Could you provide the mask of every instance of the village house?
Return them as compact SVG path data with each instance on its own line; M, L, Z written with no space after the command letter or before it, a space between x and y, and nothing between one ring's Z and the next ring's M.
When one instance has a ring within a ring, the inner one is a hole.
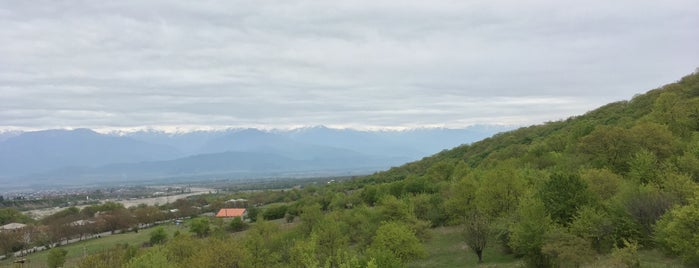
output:
M216 215L217 218L229 218L240 217L242 220L246 215L247 217L247 210L244 208L223 208L219 210L219 211Z

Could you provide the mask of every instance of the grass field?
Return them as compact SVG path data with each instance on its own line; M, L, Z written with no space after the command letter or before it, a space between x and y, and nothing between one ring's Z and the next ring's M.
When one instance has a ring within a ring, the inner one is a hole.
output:
M477 257L466 245L463 241L459 228L455 227L440 227L432 230L432 238L424 245L430 255L425 259L419 260L408 265L408 267L414 268L423 267L522 267L522 262L513 256L501 253L497 246L490 246L485 249L483 255L483 263L479 265Z
M440 227L432 230L432 238L426 242L425 246L429 254L427 258L411 263L407 266L411 268L432 267L525 267L524 262L520 259L515 258L513 255L504 254L497 245L493 243L486 248L483 254L484 263L478 264L477 257L467 246L464 242L458 227ZM639 250L639 256L641 267L656 268L678 268L685 267L678 258L668 257L658 250ZM612 267L609 255L599 255L594 262L582 267Z
M113 247L118 244L140 245L150 240L150 233L154 228L140 230L138 233L132 232L107 236L103 237L79 242L67 245L61 247L68 251L66 259L65 267L73 267L86 255L93 254ZM46 267L48 251L43 251L36 253L24 257L30 262L22 267L42 268ZM160 225L168 232L168 237L171 237L177 229L184 233L187 229L183 225L177 226L173 224ZM19 267L12 263L13 260L4 260L0 262L0 267Z

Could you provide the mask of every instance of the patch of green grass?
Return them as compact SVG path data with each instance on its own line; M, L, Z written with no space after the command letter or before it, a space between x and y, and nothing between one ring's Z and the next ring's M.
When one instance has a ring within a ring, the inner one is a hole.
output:
M667 256L657 249L651 250L639 250L639 258L641 263L641 267L687 267L682 264L680 259L676 257L671 257Z
M511 255L502 253L499 247L494 242L483 251L483 264L478 264L478 259L476 255L464 242L458 227L439 227L431 230L432 238L425 243L425 247L429 255L427 258L408 264L408 267L414 268L423 267L521 267L523 262Z
M643 250L639 250L638 254L640 262L640 267L645 268L678 268L689 267L682 264L681 260L676 257L667 256L660 251L656 249L647 249ZM609 254L605 255L599 255L595 261L591 263L581 266L586 268L589 267L618 267L618 263L616 266L613 257Z
M464 242L458 227L442 227L431 230L432 238L425 243L425 247L429 254L427 258L415 261L407 266L411 268L430 267L525 267L524 261L509 254L503 253L500 246L493 242L488 245L484 251L483 256L484 263L478 265L478 260L476 255ZM688 267L683 265L680 259L676 257L667 256L657 249L647 249L638 251L641 267L658 268L677 268ZM611 255L599 255L594 262L582 266L584 267L614 267L614 262Z
M132 232L118 234L82 241L60 247L68 251L65 267L74 267L84 256L97 253L113 247L117 244L126 244L139 246L150 240L150 234L155 228L141 229L138 233ZM25 265L25 267L46 267L48 250L47 250L25 256L24 258L30 261L30 266ZM172 238L173 234L178 230L183 233L188 232L188 230L184 225L177 226L173 224L166 224L162 225L168 235L168 238ZM0 262L0 267L13 267L12 260L8 259Z

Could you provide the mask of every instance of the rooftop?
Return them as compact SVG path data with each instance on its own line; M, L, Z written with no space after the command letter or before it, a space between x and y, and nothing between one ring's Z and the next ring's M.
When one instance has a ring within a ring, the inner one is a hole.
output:
M246 211L246 209L242 208L222 208L216 215L216 217L242 217Z

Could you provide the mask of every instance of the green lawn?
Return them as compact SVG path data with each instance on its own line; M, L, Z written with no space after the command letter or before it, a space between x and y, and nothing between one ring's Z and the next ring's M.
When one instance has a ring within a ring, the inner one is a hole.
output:
M80 261L85 254L91 254L100 252L106 249L111 248L120 243L122 244L127 243L130 245L140 245L150 240L150 233L154 228L140 230L138 233L132 232L107 236L83 241L61 247L68 251L65 267L74 267L75 264ZM48 251L42 251L42 252L31 254L25 257L31 264L23 267L46 267L46 263ZM188 229L183 225L177 226L173 224L160 225L168 232L168 237L171 238L175 231L187 232ZM14 267L11 260L4 260L0 262L0 267Z

